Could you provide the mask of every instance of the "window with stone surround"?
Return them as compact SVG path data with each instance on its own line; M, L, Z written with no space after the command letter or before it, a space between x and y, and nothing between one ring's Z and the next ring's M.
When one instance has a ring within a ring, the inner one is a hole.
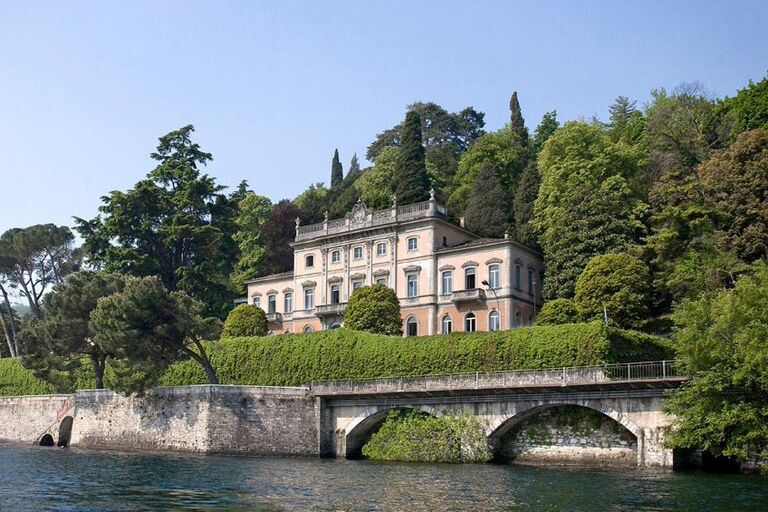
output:
M310 268L314 266L314 255L308 255L306 256L305 257L305 266L306 268Z
M418 248L418 238L416 237L411 237L407 239L407 250L410 251L416 251Z
M469 267L465 269L465 288L467 290L476 288L476 271L475 267Z
M304 310L310 310L314 308L314 288L309 287L304 289Z
M450 334L452 331L452 319L450 315L446 315L442 318L441 325L441 333L444 334Z
M489 276L488 280L490 288L495 289L500 288L500 266L497 264L493 264L488 267Z
M287 291L284 295L284 313L292 313L293 309L293 293Z
M465 321L464 332L476 332L476 315L471 312L465 315Z
M417 274L407 274L407 297L413 298L418 296L418 278Z
M382 256L386 255L387 251L386 243L385 242L381 242L376 244L376 255L378 256Z
M340 262L340 252L339 250L335 250L331 252L331 263L336 263Z
M413 316L409 316L406 321L406 335L409 337L418 336L418 323L417 319Z
M363 256L363 248L359 246L353 248L353 259L361 259Z
M452 293L452 288L453 272L450 270L446 270L441 273L441 277L442 293L443 295L447 295Z
M498 331L500 328L500 319L498 311L494 310L489 313L488 322L489 327L489 331Z

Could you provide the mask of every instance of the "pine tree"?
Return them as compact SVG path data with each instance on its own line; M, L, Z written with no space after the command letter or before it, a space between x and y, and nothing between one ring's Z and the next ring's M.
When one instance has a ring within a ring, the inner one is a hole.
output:
M522 146L527 146L528 140L528 131L525 126L525 122L523 117L521 111L518 99L517 92L514 91L510 100L510 120L511 126L517 135Z
M426 200L429 194L430 182L425 163L425 150L422 144L422 135L420 117L415 111L408 111L401 135L401 145L400 150L393 174L392 189L397 198L398 204L408 204Z
M343 169L339 157L338 149L335 149L333 158L332 162L331 177L331 188L335 187L342 182L343 178Z
M503 237L508 225L509 197L496 176L496 171L491 163L487 162L483 167L475 180L466 212L466 224L468 229L484 237Z

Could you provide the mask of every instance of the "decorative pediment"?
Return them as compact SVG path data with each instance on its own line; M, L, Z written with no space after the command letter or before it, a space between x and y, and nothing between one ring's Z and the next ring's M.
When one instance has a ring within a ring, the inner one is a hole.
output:
M493 257L485 261L486 266L487 265L494 264L498 264L503 263L503 259L497 257Z
M406 273L417 273L421 272L421 266L417 265L410 265L406 267L402 270Z
M254 292L251 296L257 297L261 297L262 295L262 293L260 292Z
M282 290L283 293L293 293L293 288L287 287Z
M327 279L327 282L330 283L340 282L344 279L340 276L332 276Z
M367 221L369 215L373 210L366 207L362 200L358 200L358 202L354 206L351 211L347 213L345 217L349 219L349 223L351 227L356 227L365 225Z
M308 280L301 283L302 287L307 288L316 286L317 283L315 281L311 280Z
M376 277L388 276L390 272L386 269L380 269L373 272L373 276Z
M353 280L365 279L365 274L361 273L356 273L351 275L350 274L350 279Z
M274 289L271 289L266 292L268 296L269 295L274 295L278 294L278 291Z
M469 260L461 265L462 268L472 267L476 267L479 266L479 263L475 261L471 260Z
M441 271L454 270L455 268L455 266L451 265L444 265L438 268L440 269L437 270Z

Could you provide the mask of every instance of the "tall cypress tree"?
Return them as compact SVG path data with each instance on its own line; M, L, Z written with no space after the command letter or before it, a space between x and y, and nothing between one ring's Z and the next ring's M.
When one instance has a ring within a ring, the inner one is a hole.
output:
M343 178L343 169L339 157L338 149L335 150L332 162L331 177L331 188L335 187L342 182Z
M516 90L512 95L510 101L510 120L511 126L516 133L522 146L527 146L528 140L528 131L525 126L525 122L521 112L521 111Z
M430 182L425 163L425 150L422 144L422 135L420 117L416 111L409 111L406 116L401 135L401 145L392 178L392 191L396 196L399 204L408 204L425 200L429 197Z
M473 185L465 216L467 229L485 237L502 237L507 229L510 206L509 196L497 177L495 168L490 162L486 162L481 169Z

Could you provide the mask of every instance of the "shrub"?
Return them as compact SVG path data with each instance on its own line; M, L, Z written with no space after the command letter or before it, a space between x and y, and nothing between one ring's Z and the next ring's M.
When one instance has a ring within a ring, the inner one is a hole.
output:
M221 337L263 336L267 335L267 320L265 312L260 308L254 305L246 304L240 304L233 309L229 314L224 324Z
M596 256L590 260L576 282L575 305L581 316L586 320L601 318L605 307L610 319L621 327L636 327L648 314L649 278L649 271L645 263L627 254L622 253Z
M545 303L536 317L535 323L540 326L566 324L578 322L579 318L579 314L573 301L569 299L554 299Z
M390 412L381 427L363 448L362 452L365 457L374 460L420 462L472 463L491 461L492 453L478 419L468 414L457 416L441 416L437 417L415 411L394 410Z
M402 335L402 323L399 302L394 290L386 286L378 284L371 286L366 286L356 289L350 298L344 315L345 327L353 330L390 335Z

